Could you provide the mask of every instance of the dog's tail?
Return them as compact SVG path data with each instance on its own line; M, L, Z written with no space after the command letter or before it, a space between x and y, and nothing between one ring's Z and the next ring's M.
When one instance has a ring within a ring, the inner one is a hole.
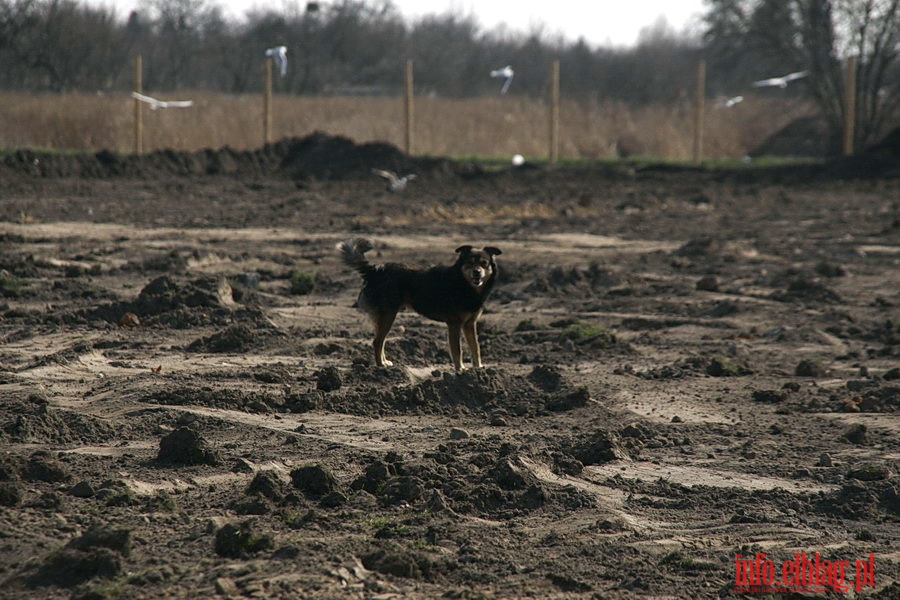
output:
M373 248L372 242L364 238L351 238L338 243L337 248L340 253L343 262L357 271L364 276L374 270L374 268L365 257L365 253Z

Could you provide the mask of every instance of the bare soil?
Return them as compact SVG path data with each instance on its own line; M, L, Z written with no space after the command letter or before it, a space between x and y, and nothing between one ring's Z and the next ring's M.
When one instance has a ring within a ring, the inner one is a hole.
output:
M735 557L763 553L778 566L798 553L851 562L873 555L875 583L851 595L900 598L900 178L896 153L813 166L727 170L629 165L486 167L434 159L409 160L394 148L317 135L248 152L157 153L146 157L10 155L0 164L0 340L0 596L14 598L252 597L257 598L717 598L735 595ZM387 344L394 368L373 367L369 322L353 306L360 282L333 250L339 240L361 234L374 240L379 261L448 263L461 243L499 246L501 277L480 326L485 368L452 372L443 325L402 312ZM402 195L387 192L372 166L419 174Z

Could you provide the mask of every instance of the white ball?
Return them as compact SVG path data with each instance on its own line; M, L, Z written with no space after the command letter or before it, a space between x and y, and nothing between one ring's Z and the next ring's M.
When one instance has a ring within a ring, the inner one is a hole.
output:
M515 154L512 158L512 164L516 166L520 166L520 165L524 164L525 160L523 156L520 154Z

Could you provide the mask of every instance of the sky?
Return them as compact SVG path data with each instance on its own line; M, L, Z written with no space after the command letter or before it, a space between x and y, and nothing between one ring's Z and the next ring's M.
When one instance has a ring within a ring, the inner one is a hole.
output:
M492 30L501 25L511 32L529 32L541 25L544 33L551 35L560 34L570 42L582 37L592 45L615 46L634 46L642 29L653 25L662 16L675 32L696 28L704 8L704 0L422 0L391 0L402 15L409 19L429 14L443 14L448 12L475 17L483 30ZM240 19L248 10L270 7L277 11L306 7L306 0L207 0L207 4L216 4L223 7L227 15ZM87 0L90 4L115 7L121 16L125 16L138 5L141 0ZM320 4L327 4L329 0L321 0Z

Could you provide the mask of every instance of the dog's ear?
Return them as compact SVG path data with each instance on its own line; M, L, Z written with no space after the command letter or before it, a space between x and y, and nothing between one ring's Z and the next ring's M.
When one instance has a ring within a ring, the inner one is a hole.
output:
M454 251L457 253L462 253L460 254L465 255L469 254L473 247L474 246L468 245L464 245L459 247Z
M489 246L483 247L483 251L491 255L498 255L502 254L501 250L495 247Z

